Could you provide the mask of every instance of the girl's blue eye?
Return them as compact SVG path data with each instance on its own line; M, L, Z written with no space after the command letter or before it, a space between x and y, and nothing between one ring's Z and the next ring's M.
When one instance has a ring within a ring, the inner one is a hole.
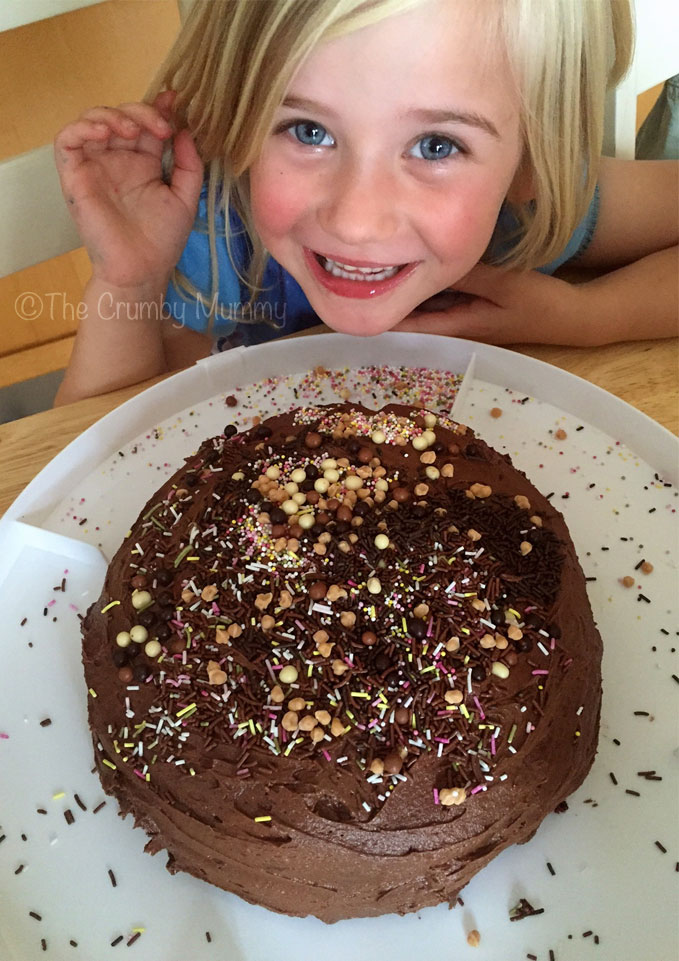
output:
M333 140L324 127L317 123L312 121L302 121L293 124L289 128L300 143L311 146L332 145Z
M448 158L451 154L460 152L460 148L451 140L447 137L436 134L430 134L420 139L412 149L411 153L419 159L423 159L429 161L440 161Z

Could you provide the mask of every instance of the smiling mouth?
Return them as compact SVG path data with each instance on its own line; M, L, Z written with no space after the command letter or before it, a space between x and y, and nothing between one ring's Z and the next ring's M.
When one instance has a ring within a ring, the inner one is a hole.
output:
M364 267L338 262L314 252L317 261L324 270L336 277L361 282L375 282L390 279L402 270L408 264L402 264L390 266Z

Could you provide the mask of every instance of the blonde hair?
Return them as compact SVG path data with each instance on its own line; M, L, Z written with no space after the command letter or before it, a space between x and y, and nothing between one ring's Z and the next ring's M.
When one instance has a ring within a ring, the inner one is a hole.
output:
M175 113L178 127L188 126L208 173L207 220L198 227L208 233L211 257L210 328L215 316L230 316L216 308L218 288L216 211L219 204L224 211L227 250L232 254L228 206L240 216L252 255L244 280L254 301L260 290L268 255L255 231L249 203L248 169L259 154L272 125L273 118L297 70L319 44L420 5L426 0L196 0L180 33L145 96L150 103L161 89L176 89ZM500 260L504 266L528 269L548 262L563 250L592 199L603 137L603 114L606 89L617 82L629 66L632 46L632 20L629 0L476 0L475 11L493 14L489 27L500 26L521 99L525 162L532 174L533 201L515 209L521 227L515 246ZM207 296L175 268L172 280L179 293L207 305Z

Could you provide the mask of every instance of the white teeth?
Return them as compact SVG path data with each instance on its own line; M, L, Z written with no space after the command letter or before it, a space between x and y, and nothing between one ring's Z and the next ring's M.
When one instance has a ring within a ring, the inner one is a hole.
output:
M321 257L322 265L326 271L337 277L354 280L363 281L377 281L386 279L395 275L399 269L399 265L385 268L367 268L344 264Z

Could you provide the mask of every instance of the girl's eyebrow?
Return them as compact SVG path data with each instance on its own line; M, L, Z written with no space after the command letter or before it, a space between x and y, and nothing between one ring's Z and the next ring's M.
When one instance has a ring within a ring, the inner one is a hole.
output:
M460 123L482 129L496 139L500 140L501 136L496 126L487 118L475 112L443 109L415 109L405 112L404 116L426 123L434 124L447 122Z
M421 122L434 124L448 122L465 124L483 130L497 140L502 139L498 130L491 120L477 113L450 109L424 109L412 109L401 114L404 118L417 120ZM292 96L287 96L282 103L282 107L321 113L331 117L337 115L331 108L313 100Z

